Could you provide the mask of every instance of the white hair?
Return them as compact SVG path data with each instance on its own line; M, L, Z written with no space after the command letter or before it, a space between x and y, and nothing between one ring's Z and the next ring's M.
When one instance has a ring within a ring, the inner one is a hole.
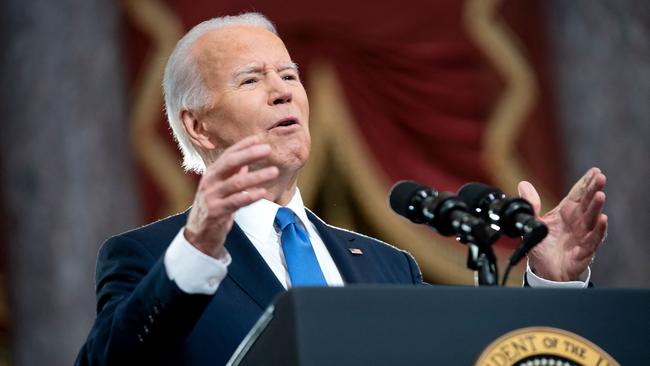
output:
M179 40L169 58L164 71L163 88L166 114L175 139L183 156L183 168L187 171L193 171L202 175L206 168L203 158L199 150L192 143L183 126L180 116L181 109L197 109L205 106L208 101L208 92L204 85L195 60L191 52L191 47L198 38L212 30L230 26L250 25L266 29L277 35L277 32L272 22L260 13L244 13L236 16L227 16L210 19L195 26Z

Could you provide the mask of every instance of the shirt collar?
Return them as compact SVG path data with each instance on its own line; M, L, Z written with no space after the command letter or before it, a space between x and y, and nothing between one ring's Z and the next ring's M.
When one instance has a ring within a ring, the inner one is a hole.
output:
M281 206L271 201L265 199L261 199L236 211L234 219L240 228L248 235L253 237L258 240L263 242L267 240L272 232L275 232L274 226L274 222L277 211ZM298 217L306 229L307 222L309 222L299 190L296 188L294 195L286 207L292 210Z

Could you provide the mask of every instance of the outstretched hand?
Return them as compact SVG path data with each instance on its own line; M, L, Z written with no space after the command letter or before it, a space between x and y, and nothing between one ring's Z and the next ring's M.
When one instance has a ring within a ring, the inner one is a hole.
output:
M566 197L552 210L540 217L541 202L538 193L530 183L525 181L519 183L518 188L519 195L531 203L535 211L536 216L548 226L549 232L546 238L529 252L529 264L535 274L548 280L557 281L568 281L577 280L591 262L599 245L604 241L607 231L607 216L602 213L605 202L605 194L603 190L606 180L605 175L597 168L591 168L572 188Z

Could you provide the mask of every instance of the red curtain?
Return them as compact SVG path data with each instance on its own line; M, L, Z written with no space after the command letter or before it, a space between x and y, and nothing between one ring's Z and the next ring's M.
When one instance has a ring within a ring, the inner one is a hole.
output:
M364 2L333 0L323 1L257 0L254 7L244 1L189 1L169 0L161 3L173 11L187 30L201 21L217 16L259 10L275 23L293 58L300 66L303 79L309 80L310 67L317 61L326 61L334 66L350 110L367 148L390 181L412 179L445 190L455 190L466 181L491 182L480 156L487 121L504 87L503 81L483 53L468 35L465 23L467 1L448 0L440 1L423 0ZM517 151L536 179L559 196L562 166L556 137L550 97L547 93L548 73L545 61L545 43L542 24L543 9L539 1L507 1L499 6L499 11L520 42L518 46L534 70L539 89L534 107L525 120L523 130L517 141ZM137 81L150 44L148 38L127 22L126 33L131 79ZM161 216L159 193L144 173L142 179L143 202L148 220ZM161 112L160 132L172 143Z

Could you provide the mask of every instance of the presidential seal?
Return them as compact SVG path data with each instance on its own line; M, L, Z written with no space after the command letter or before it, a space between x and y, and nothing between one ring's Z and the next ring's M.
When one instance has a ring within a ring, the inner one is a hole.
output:
M613 358L598 346L586 339L576 334L560 329L548 327L528 327L512 331L493 341L481 354L474 366L621 366Z

